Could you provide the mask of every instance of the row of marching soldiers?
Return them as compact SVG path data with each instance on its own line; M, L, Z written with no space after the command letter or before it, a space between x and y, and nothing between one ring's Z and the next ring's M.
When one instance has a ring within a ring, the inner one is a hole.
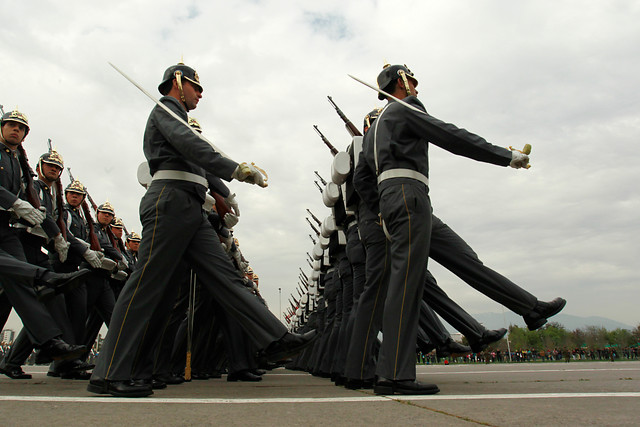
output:
M17 380L32 379L22 368L35 349L35 364L50 364L47 376L83 380L90 378L92 348L103 325L108 327L115 302L127 278L137 267L137 254L141 236L135 232L128 233L110 201L96 206L83 184L75 179L62 190L61 176L65 166L61 155L52 149L40 156L34 172L29 164L23 143L30 129L26 115L15 110L1 116L0 149L0 330L4 326L13 307L22 321L23 328L0 361L0 373ZM196 278L183 264L173 276L180 285L170 318L162 327L161 339L152 346L152 357L142 369L149 372L153 388L164 388L168 384L179 384L188 379L219 378L226 369L228 381L259 381L265 371L258 368L255 352L246 334L224 316L212 316L214 302L200 287ZM230 229L238 222L236 198L225 188L220 188L221 196L209 204L209 220L247 287L264 303L258 291L258 278L242 255ZM95 220L89 209L88 199L94 208ZM193 120L192 125L199 130L198 122Z
M424 284L419 292L419 312L416 317L417 333L412 342L400 344L398 324L404 324L402 308L408 303L402 295L393 295L394 301L401 300L402 307L389 302L395 259L400 256L391 249L394 243L379 214L377 194L369 194L376 189L376 182L365 181L367 165L363 153L370 149L366 135L381 113L381 109L375 109L365 116L362 134L347 118L329 96L330 102L344 121L353 140L346 150L339 152L314 125L320 136L332 152L331 179L328 183L316 172L323 185L316 184L322 192L323 202L332 212L322 221L309 211L316 225L307 219L316 233L312 254L307 253L311 274L301 274L301 290L285 314L290 330L298 332L317 329L319 337L313 345L302 352L288 367L309 372L317 376L329 378L337 385L353 389L368 388L379 394L433 394L440 391L436 385L417 381L415 376L416 352L426 354L436 350L439 357L482 351L505 336L507 329L488 330L449 297L439 286L425 265L411 265L411 269L426 272ZM485 266L468 244L441 220L431 213L431 241L429 256L475 289L522 316L530 330L538 329L565 306L562 297L549 302L541 301L505 277ZM379 88L393 88L402 73L415 80L404 65L385 68L378 78ZM454 341L437 314L466 337L469 346ZM395 359L382 356L381 346L385 345L388 339L396 353ZM384 370L389 365L400 374L391 375ZM401 347L414 354L398 354ZM454 126L437 122L436 127ZM386 330L387 322L396 325Z

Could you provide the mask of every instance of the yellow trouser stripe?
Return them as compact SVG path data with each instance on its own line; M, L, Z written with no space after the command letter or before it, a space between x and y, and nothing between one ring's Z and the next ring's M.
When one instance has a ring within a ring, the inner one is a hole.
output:
M400 335L402 327L402 323L405 300L407 288L408 275L410 270L411 248L411 218L409 210L407 205L405 193L404 188L404 184L402 184L403 201L405 205L405 209L407 213L409 224L409 236L408 245L409 249L408 253L407 266L404 283L403 290L403 294L402 303L399 322L398 329L398 336L395 359L394 370L394 379L396 379L398 358L400 339Z
M373 320L375 316L376 310L378 303L380 292L385 275L388 264L388 259L387 261L388 253L388 241L385 236L385 257L384 268L383 273L378 282L378 289L377 289L375 301L367 332L365 343L363 351L363 356L361 366L361 370L360 379L364 379L363 374L367 353L366 351Z
M135 290L127 307L118 335L105 377L107 381L110 371L124 326L126 322L127 316L130 309L132 303L136 295L152 254L158 220L158 205L161 198L166 187L166 184L162 189L160 193L156 202L155 207L156 213L149 254L146 262L143 268Z

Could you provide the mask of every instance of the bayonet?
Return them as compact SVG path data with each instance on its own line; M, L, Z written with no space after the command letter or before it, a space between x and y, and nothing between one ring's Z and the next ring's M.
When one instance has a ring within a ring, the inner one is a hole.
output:
M307 211L318 225L319 226L323 223L307 208Z
M322 184L326 186L327 185L327 181L322 178L317 171L314 171L315 174L319 179Z
M322 133L319 129L317 125L313 125L313 126L315 130L321 138L322 140L329 149L334 157L339 152L330 142Z
M336 104L333 100L331 96L327 96L328 100L335 109L337 113L344 122L346 128L353 138L353 136L363 136L360 132L350 120L346 116Z
M320 233L309 219L310 218L305 218L311 227L318 236Z

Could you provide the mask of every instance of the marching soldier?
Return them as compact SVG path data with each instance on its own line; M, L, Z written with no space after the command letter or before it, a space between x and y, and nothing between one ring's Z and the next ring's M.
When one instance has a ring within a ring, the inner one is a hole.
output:
M52 189L58 179L64 167L62 158L55 150L41 155L36 169L38 176L38 180L34 182L34 188L39 198L40 205L46 209L46 217L41 227L27 227L22 224L15 224L19 229L19 235L28 261L47 269L51 269L51 264L48 256L43 253L42 249L46 248L49 252L50 256L64 262L69 251L73 252L84 251L85 245L80 242L71 234L67 232L65 224L61 223L60 227L65 227L65 234L70 243L65 240L58 225L52 216L54 212ZM61 294L44 303L56 322L63 332L63 338L70 343L77 343L76 338L66 310L65 299ZM6 356L2 363L3 367L16 368L24 364L33 349L33 345L24 328L14 342L10 352ZM77 360L51 365L49 376L77 377L77 371L85 369L89 366ZM55 236L51 245L47 241L47 236ZM46 359L38 358L40 362L46 363ZM69 288L66 292L73 291Z
M379 211L390 236L392 259L389 285L384 311L383 331L384 339L376 371L379 378L375 388L376 393L430 394L438 391L437 385L415 382L415 365L414 354L420 298L425 281L426 269L415 266L426 266L428 258L432 224L430 200L428 194L428 141L433 143L451 152L485 162L517 168L527 167L529 157L524 154L490 144L482 138L457 127L440 121L427 114L422 104L417 98L417 80L405 65L386 66L378 77L378 84L381 89L423 111L416 112L391 99L364 138L363 147L364 161L361 166L373 171L378 183ZM387 97L381 94L380 99Z
M123 254L127 260L128 266L129 266L128 273L130 274L135 268L138 258L138 251L140 243L141 237L139 234L133 231L126 237L126 242L125 244L126 250Z
M139 254L140 268L133 272L122 291L114 312L112 324L103 344L88 390L95 393L105 393L127 397L147 396L152 394L151 385L132 382L131 375L139 344L154 313L167 313L170 307L160 305L176 265L183 258L187 260L201 282L218 301L221 306L248 332L259 348L264 349L267 359L279 359L299 351L313 340L315 333L302 336L288 333L286 328L245 288L220 244L217 236L202 212L208 181L207 176L217 176L226 180L234 179L266 186L261 173L249 164L239 164L223 157L188 127L171 116L159 105L152 110L147 123L144 139L144 149L153 179L141 203L140 211L143 228ZM166 69L159 91L163 96L159 102L187 122L187 111L196 108L203 91L196 70L181 63Z
M3 115L0 122L0 255L15 258L16 264L26 261L24 251L15 231L10 225L13 215L34 227L45 221L46 215L29 202L19 197L25 197L23 178L31 183L31 173L22 144L29 130L28 122L26 116L15 109ZM28 329L34 344L40 348L42 356L49 356L54 359L68 359L77 357L85 348L81 346L69 345L60 338L62 333L44 306L38 301L33 288L34 281L57 287L74 287L86 271L63 275L41 268L37 268L27 276L16 276L3 269L0 282L3 291L0 297L0 312L7 312L6 308L12 306ZM20 378L24 373L4 370L0 372L13 378ZM34 203L39 204L37 198L33 198Z

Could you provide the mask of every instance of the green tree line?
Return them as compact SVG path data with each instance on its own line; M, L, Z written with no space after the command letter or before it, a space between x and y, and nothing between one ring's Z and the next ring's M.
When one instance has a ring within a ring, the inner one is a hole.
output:
M551 322L534 332L511 324L509 328L508 340L512 351L522 349L572 349L585 348L590 349L619 348L640 347L640 324L632 330L622 329L608 330L604 327L590 326L581 329L569 330L559 323ZM505 338L490 347L491 350L507 351L507 343Z

